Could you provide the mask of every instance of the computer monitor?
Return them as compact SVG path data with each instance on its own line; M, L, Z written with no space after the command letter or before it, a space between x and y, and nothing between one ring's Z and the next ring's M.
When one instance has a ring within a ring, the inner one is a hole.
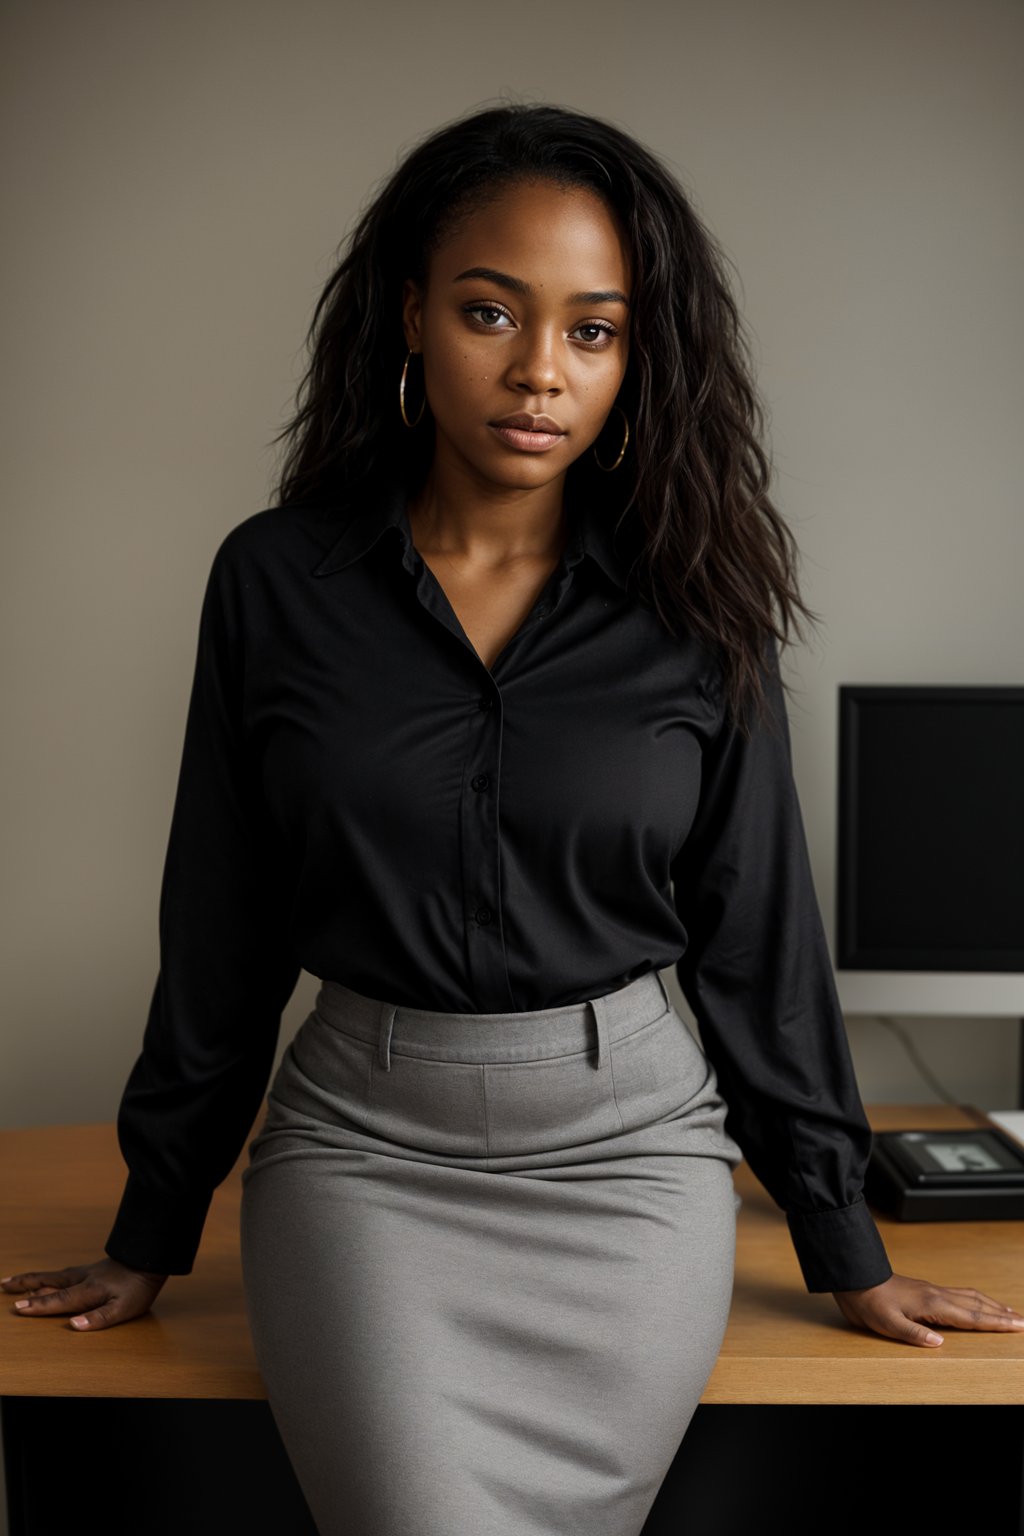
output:
M848 970L995 973L1024 971L1024 686L842 685L839 690L839 746L836 965Z

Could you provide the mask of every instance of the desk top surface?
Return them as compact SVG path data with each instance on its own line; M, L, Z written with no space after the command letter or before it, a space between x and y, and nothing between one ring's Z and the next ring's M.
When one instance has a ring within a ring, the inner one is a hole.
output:
M783 1215L743 1162L733 1175L743 1203L738 1219L736 1276L730 1320L720 1355L701 1401L707 1403L1023 1404L1024 1400L1024 1336L943 1327L944 1345L929 1350L850 1327L829 1294L806 1293ZM148 1315L92 1335L72 1329L68 1317L24 1318L14 1311L12 1295L3 1309L0 1349L0 1395L260 1399L266 1395L254 1358L244 1309L238 1241L243 1153L230 1177L216 1190L193 1274L170 1277ZM0 1130L0 1265L7 1274L99 1259L123 1185L124 1169L112 1124ZM900 1223L875 1213L895 1271L950 1286L974 1287L1024 1311L1024 1221ZM874 1130L973 1126L978 1112L944 1105L868 1105L868 1116Z

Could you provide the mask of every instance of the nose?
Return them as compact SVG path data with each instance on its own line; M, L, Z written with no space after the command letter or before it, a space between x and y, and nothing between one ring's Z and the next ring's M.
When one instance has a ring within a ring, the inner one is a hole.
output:
M512 388L529 395L558 394L564 389L564 377L558 354L558 338L551 327L521 330L508 365L507 380Z

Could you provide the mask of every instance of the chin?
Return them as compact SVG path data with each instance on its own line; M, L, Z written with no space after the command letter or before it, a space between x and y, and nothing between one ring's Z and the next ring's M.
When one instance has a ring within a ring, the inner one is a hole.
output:
M530 489L544 485L557 478L561 470L555 470L551 464L542 461L550 456L542 455L514 457L500 453L483 455L462 454L464 460L480 478L496 486L501 486L511 489Z
M488 476L495 484L511 489L527 490L538 489L561 479L564 474L564 469L555 470L549 466L536 463L523 467L517 466L508 468L503 472L496 470Z

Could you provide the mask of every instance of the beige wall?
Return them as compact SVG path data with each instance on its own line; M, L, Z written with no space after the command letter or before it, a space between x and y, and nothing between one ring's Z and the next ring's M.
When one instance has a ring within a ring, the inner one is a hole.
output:
M111 1120L140 1039L157 966L157 903L205 574L220 537L266 501L274 457L267 445L289 407L312 303L347 225L375 182L425 129L504 92L570 104L617 120L670 158L738 266L771 418L778 496L803 545L806 597L827 621L818 642L788 664L802 692L793 720L797 768L822 904L831 921L835 690L840 681L1021 682L1023 529L1016 486L1021 405L1020 6L1007 0L871 0L849 7L820 0L519 4L513 11L451 3L350 7L319 0L185 0L173 6L35 1L6 7L3 324L6 358L4 432L3 1062L0 1125ZM953 1094L990 1106L1012 1103L1013 1028L1004 1022L921 1018L909 1027ZM865 1098L929 1097L894 1036L873 1018L853 1017L849 1025ZM311 1002L314 979L303 977L286 1019L282 1047Z

